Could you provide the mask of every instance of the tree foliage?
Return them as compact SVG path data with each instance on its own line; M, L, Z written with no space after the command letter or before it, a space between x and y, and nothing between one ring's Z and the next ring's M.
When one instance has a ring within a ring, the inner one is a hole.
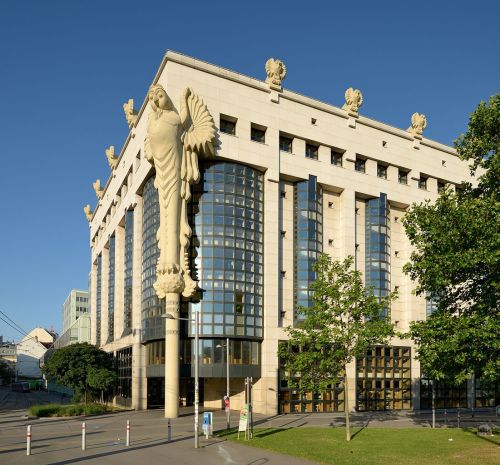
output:
M476 184L464 183L464 188L454 192L448 190L441 195L435 203L427 202L411 207L403 220L406 232L414 250L404 270L418 283L416 293L438 298L438 311L425 321L411 323L410 334L418 346L418 354L424 373L436 379L448 378L460 383L474 372L484 380L500 381L500 307L499 303L500 212L499 194L500 190L500 94L490 98L489 106L483 101L471 116L467 133L461 136L455 143L459 157L470 161L471 174L478 177Z
M334 260L326 254L321 254L314 267L318 277L312 285L313 294L313 306L300 308L305 319L294 327L285 328L290 340L280 346L279 354L283 361L285 369L288 373L289 385L297 387L302 391L320 392L327 389L328 385L338 382L340 377L344 376L346 422L348 426L348 408L346 367L357 356L364 354L369 347L378 344L384 344L393 333L393 327L384 315L395 295L380 299L374 295L372 291L364 287L360 272L352 269L353 259L351 255L343 261ZM349 429L346 436L350 439ZM294 379L298 375L299 383Z
M100 389L107 377L103 374L110 371L113 376L113 363L111 355L96 347L87 343L78 343L56 350L43 367L43 372L50 378L55 379L58 383L66 386L84 395L85 401L87 401L88 394L92 387Z
M14 371L10 365L4 361L0 359L0 380L1 380L3 384L7 384L11 382L11 381L14 376Z

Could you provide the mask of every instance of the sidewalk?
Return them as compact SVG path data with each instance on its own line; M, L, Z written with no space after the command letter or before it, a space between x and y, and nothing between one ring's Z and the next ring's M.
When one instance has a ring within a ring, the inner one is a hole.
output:
M311 462L259 449L246 446L243 439L240 444L216 438L207 440L200 436L200 449L194 449L194 424L192 415L184 416L172 421L172 441L167 443L167 420L163 418L163 410L137 412L133 411L93 417L72 419L49 418L45 419L23 419L24 410L13 410L0 414L0 464L5 465L65 465L81 463L91 465L149 465L153 463L184 465L307 465ZM32 456L26 456L26 426L32 424ZM222 429L226 426L224 412L216 412L214 429ZM86 423L87 451L81 451L81 424L84 419ZM125 447L126 422L129 418L131 426L131 446ZM233 412L233 427L237 424L237 412Z
M194 424L192 412L188 409L183 409L180 417L172 421L172 441L167 444L167 421L163 416L163 410L135 411L123 412L93 417L64 419L56 418L29 419L24 416L26 410L11 410L0 412L0 464L5 465L67 465L72 464L149 465L153 463L190 465L307 465L311 462L246 446L243 438L239 444L216 438L207 440L200 436L200 449L194 449ZM430 427L431 412L401 412L371 412L350 414L352 427L368 427L413 428ZM327 427L344 426L344 415L340 413L289 414L270 417L254 414L254 428ZM471 419L471 411L461 411L461 427L468 427L487 422L498 427L500 423L493 410L481 410ZM451 412L445 417L440 410L437 416L437 427L456 426L457 412ZM226 425L225 413L219 410L214 412L214 430L223 430ZM32 424L32 456L26 457L26 428L28 424ZM86 421L87 441L87 451L81 451L81 422ZM125 447L126 423L129 418L131 426L131 446ZM234 410L231 414L231 426L237 427L238 413ZM200 413L200 429L203 421Z

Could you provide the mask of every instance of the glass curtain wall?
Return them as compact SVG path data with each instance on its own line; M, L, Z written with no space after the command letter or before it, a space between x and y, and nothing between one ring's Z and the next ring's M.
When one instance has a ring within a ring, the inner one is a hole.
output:
M133 271L133 250L134 228L134 210L128 210L125 214L125 236L124 259L124 335L129 334L132 328L132 293Z
M132 394L132 347L128 347L121 350L117 351L116 355L118 375L118 390L117 403L123 406L130 406Z
M369 286L373 287L374 294L380 298L387 297L390 293L390 224L389 207L386 194L381 193L379 198L367 200L366 205L365 228L366 247L365 258L365 283L367 287ZM389 309L385 309L383 316L389 316Z
M156 268L159 252L156 236L160 221L158 192L154 185L154 177L152 177L144 184L143 197L143 213L142 262L142 320L143 340L162 339L165 337L162 320L160 316L164 311L164 300L158 299L153 285L156 279Z
M311 284L315 281L316 275L313 266L322 250L323 237L322 214L323 216L322 190L317 182L317 178L311 175L307 181L297 182L294 188L294 242L295 246L294 255L294 297L295 321L304 319L299 307L308 307L312 305L312 297L313 293L310 289Z
M201 291L201 302L192 305L192 310L201 310L201 323L200 334L205 337L220 337L263 338L263 177L261 173L249 167L233 163L216 163L204 163L200 182L194 186L190 214L194 220L191 252Z
M96 346L100 348L101 342L101 297L102 275L102 256L100 253L97 258L97 272L96 295Z
M109 240L109 257L108 280L108 336L107 343L114 341L114 314L115 280L115 236L111 236Z

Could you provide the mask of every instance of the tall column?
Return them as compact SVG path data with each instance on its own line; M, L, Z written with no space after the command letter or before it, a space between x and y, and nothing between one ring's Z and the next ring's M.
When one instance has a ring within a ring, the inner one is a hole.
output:
M165 300L165 312L176 319L165 319L165 373L165 418L177 418L179 413L179 322L179 312L180 294L176 293L167 293Z

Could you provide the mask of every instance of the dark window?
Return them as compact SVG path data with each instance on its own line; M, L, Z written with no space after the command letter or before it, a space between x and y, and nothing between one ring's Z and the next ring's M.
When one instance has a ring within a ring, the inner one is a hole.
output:
M398 182L401 184L408 184L408 172L400 169L399 171L398 169Z
M306 150L305 155L308 159L309 158L317 160L318 158L318 146L316 146L312 144L307 144L306 142Z
M256 142L265 143L265 135L266 131L264 128L256 127L252 125L251 130L251 140Z
M442 181L438 181L437 187L438 193L443 193L446 189L446 183Z
M280 146L280 150L285 152L292 153L292 146L293 138L291 138L286 136L280 135L279 142Z
M427 190L427 182L428 178L424 176L420 176L419 180L418 181L418 185L419 189Z
M220 131L227 134L235 135L236 133L236 120L231 119L227 117L225 117L221 115L220 118Z
M361 411L411 409L411 347L405 347L377 346L367 350L364 355L356 358L356 410Z
M332 150L331 153L331 164L337 166L342 166L343 164L343 153Z
M360 173L365 173L365 169L366 161L365 159L357 158L356 157L355 166L355 171L362 172Z
M387 179L387 165L377 164L377 176L380 178Z

